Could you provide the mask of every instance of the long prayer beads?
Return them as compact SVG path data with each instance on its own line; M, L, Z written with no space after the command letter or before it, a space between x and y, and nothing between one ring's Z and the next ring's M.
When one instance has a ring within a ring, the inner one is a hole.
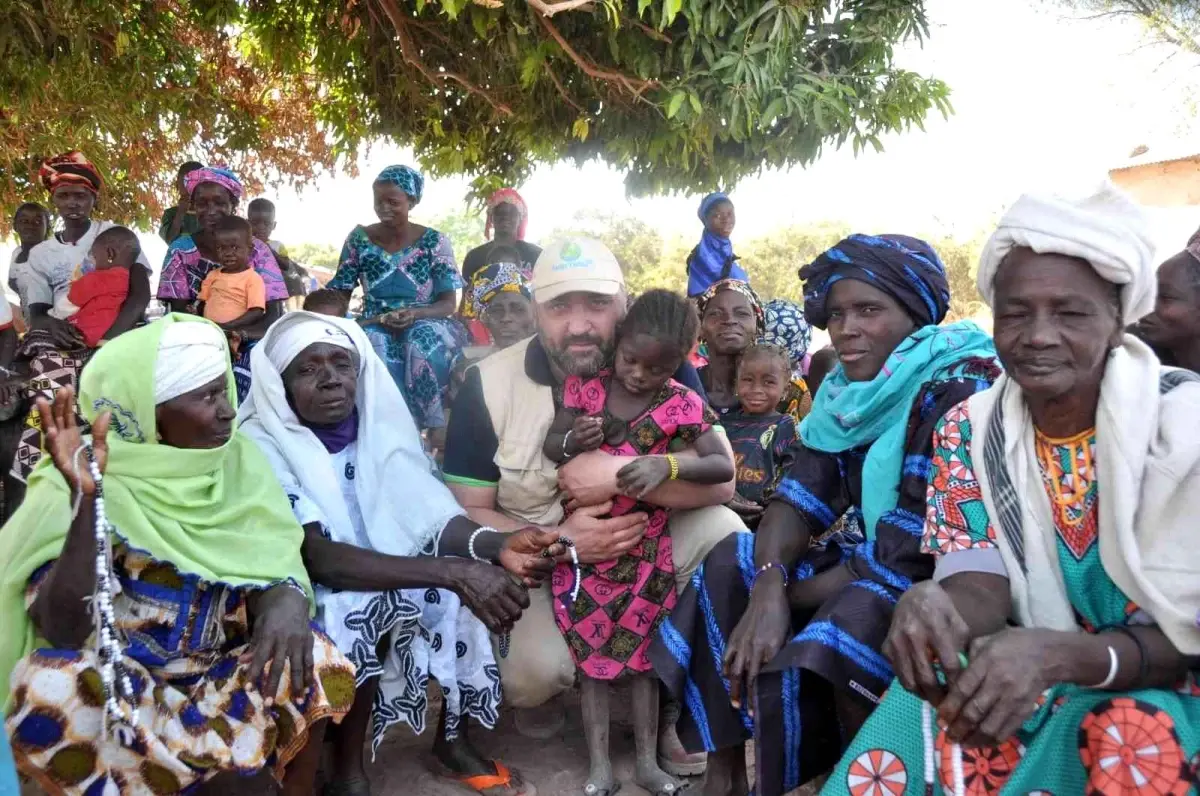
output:
M581 571L577 552L573 540L565 536L560 536L554 544L561 544L569 550L572 561L574 580L571 595L572 603L578 598L581 582ZM499 636L498 645L499 654L501 658L507 658L510 649L511 639L511 633L504 633ZM549 550L547 549L542 552L543 557L550 557Z
M118 635L113 608L113 582L111 537L114 529L107 519L103 487L103 477L90 445L85 444L78 449L73 458L77 483L79 479L79 460L81 455L86 458L89 472L95 485L94 507L95 573L95 586L91 602L91 609L95 625L94 635L104 699L104 730L110 732L123 744L129 746L134 743L139 722L132 679L123 662L123 651ZM81 491L73 506L73 518L77 516L82 500Z

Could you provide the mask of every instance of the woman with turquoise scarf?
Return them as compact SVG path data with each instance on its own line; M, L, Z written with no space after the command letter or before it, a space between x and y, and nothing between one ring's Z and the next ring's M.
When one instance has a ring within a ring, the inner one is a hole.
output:
M778 796L831 769L893 677L880 651L896 601L910 585L933 575L933 559L919 550L934 422L951 406L990 385L999 374L990 337L970 322L939 327L950 300L944 267L934 251L924 242L909 237L852 235L800 270L805 286L805 314L810 323L829 332L841 363L825 380L801 429L795 460L766 509L756 534L734 533L711 552L651 648L656 672L686 707L678 729L687 750L710 752L704 796L748 794L744 742L755 739L757 795ZM865 538L845 531L829 537L828 530L844 514L857 515L844 527L865 529Z
M75 394L68 388L57 393L54 405L38 402L48 453L32 472L24 504L0 532L0 682L5 683L6 730L19 769L52 795L190 793L217 776L248 776L265 769L281 781L284 796L311 796L326 720L342 721L355 697L355 668L310 621L313 593L301 554L303 532L261 451L233 427L235 391L226 336L214 323L184 315L172 315L118 337L97 352L81 376L79 406L94 436L83 438L75 422Z

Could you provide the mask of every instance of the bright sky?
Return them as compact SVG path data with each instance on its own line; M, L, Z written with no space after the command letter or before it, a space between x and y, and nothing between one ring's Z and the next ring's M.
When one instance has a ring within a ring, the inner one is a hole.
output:
M749 239L789 224L840 220L861 231L930 234L947 231L966 237L985 231L1011 201L1030 188L1060 189L1093 184L1143 143L1154 151L1193 137L1200 126L1188 107L1199 64L1163 48L1146 46L1136 21L1080 20L1053 3L1022 0L993 0L989 3L931 0L926 4L933 29L923 49L912 46L903 52L902 65L943 79L951 86L955 115L927 119L926 129L887 137L883 154L830 150L809 169L769 170L736 186L732 193L739 212L735 238ZM634 215L656 225L666 236L698 234L697 195L627 200L620 173L595 163L579 168L563 165L539 169L521 190L530 207L529 238L535 241L585 209ZM289 191L272 196L278 208L277 238L288 244L309 242L339 245L355 224L373 222L370 181L386 164L412 162L411 152L380 143L359 162L360 178L327 177L298 194ZM455 209L465 200L466 179L428 180L425 197L414 218L427 221ZM1175 251L1200 223L1199 208L1153 212L1157 236L1165 252ZM159 239L143 236L152 261L166 251Z

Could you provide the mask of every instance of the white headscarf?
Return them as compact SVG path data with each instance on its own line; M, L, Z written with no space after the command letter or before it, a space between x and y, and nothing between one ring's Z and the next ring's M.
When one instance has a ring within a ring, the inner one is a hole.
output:
M994 280L1004 258L1015 246L1027 247L1038 253L1055 253L1084 259L1105 280L1120 286L1122 322L1128 326L1153 311L1156 296L1155 251L1145 213L1128 195L1106 180L1092 195L1079 199L1028 194L1021 197L1005 214L983 250L977 277L978 290L990 307L994 305Z
M158 405L203 386L226 374L229 362L229 353L224 332L213 323L175 323L167 325L161 336L155 365L154 380L154 404Z
M434 473L403 397L357 322L303 311L291 312L275 323L251 355L252 390L239 412L240 429L261 447L281 481L295 481L332 524L331 533L336 541L354 540L354 528L329 453L312 431L303 425L288 403L281 374L290 362L311 344L329 343L356 351L360 357L356 402L358 417L355 489L371 549L390 555L411 556L435 550L441 532L452 518L466 513Z

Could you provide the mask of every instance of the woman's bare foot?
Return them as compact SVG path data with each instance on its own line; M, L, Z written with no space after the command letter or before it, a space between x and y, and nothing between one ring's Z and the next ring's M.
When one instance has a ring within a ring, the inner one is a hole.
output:
M745 760L745 747L739 745L710 754L702 792L703 796L749 796L749 788Z

